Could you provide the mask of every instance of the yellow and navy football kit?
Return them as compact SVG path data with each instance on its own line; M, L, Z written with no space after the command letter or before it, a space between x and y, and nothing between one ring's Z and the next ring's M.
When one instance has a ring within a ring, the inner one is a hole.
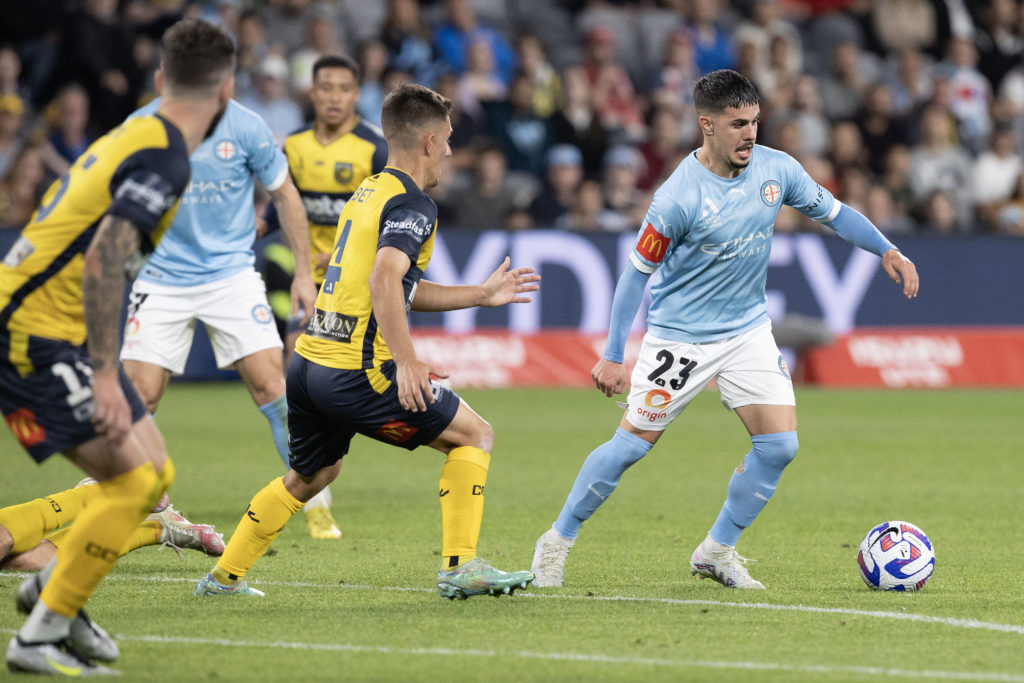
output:
M97 437L92 425L92 372L84 344L86 335L82 288L84 255L102 218L109 213L128 220L143 233L144 248L152 248L166 230L189 179L189 159L186 144L179 130L163 117L156 115L130 120L93 143L64 176L49 187L38 208L0 265L0 409L19 441L39 463L54 453ZM132 407L133 422L145 415L145 408L122 371L121 386Z
M298 339L288 377L288 395L291 466L302 475L309 475L334 463L347 452L354 433L411 449L435 440L453 420L460 400L454 392L434 383L434 402L421 412L409 412L400 405L391 353L377 326L370 295L369 278L380 247L396 247L408 256L411 264L402 281L408 309L432 253L436 228L436 204L404 171L391 167L365 180L342 211L330 261L306 332Z
M301 196L308 217L314 282L318 285L324 280L325 272L318 262L317 255L331 252L340 214L346 203L364 179L383 170L387 157L387 146L380 131L360 119L351 130L325 145L317 140L312 127L307 127L289 136L283 144L292 178Z

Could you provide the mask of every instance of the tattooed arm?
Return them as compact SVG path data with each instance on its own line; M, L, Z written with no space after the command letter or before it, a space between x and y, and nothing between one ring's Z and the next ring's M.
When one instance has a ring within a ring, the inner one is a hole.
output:
M123 441L131 426L131 410L120 387L118 354L120 343L120 316L126 280L124 269L125 262L138 248L140 241L139 232L129 219L107 214L102 220L85 254L83 281L83 297L88 349L94 373L93 385L96 410L93 419L97 431L115 444Z

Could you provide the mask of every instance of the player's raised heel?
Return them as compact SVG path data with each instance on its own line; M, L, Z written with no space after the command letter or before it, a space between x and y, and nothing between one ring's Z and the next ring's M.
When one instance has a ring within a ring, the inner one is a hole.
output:
M710 578L729 588L756 589L764 590L765 586L755 579L751 578L744 564L751 560L741 556L736 552L735 547L722 545L709 536L694 550L690 560L691 574L704 578Z
M307 526L311 537L316 539L329 540L337 539L341 538L342 533L336 522L333 518L329 509L322 507L314 507L305 511Z
M465 599L476 595L489 594L495 597L510 595L518 588L525 589L534 578L533 573L528 571L506 572L496 569L480 558L475 558L450 571L438 571L438 593L448 600Z
M67 640L32 643L24 641L16 634L10 642L6 652L6 663L10 671L74 677L87 676L119 676L120 672L101 665L93 664L82 654L75 649Z
M570 540L562 537L553 527L540 536L536 544L531 569L535 577L532 585L539 587L558 587L563 585L564 566L569 552L574 543L574 539Z
M213 578L212 574L207 574L204 578L199 581L194 591L194 595L199 596L226 596L239 595L259 597L264 597L265 593L249 586L245 581L241 581L231 586L227 586L219 583Z
M90 619L84 609L80 610L71 622L69 634L67 639L71 647L86 658L110 662L116 661L119 656L119 647L111 636L101 627ZM25 578L18 589L16 595L16 606L18 611L26 615L30 613L39 599L42 588L42 582L38 574Z

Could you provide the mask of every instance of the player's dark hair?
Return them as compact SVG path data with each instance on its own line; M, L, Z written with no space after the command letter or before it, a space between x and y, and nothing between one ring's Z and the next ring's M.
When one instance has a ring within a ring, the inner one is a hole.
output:
M174 24L163 35L161 42L161 65L166 83L178 94L182 91L204 91L218 88L235 69L235 45L227 32L211 23L198 19L185 19Z
M697 112L701 114L721 112L730 107L737 108L743 106L759 104L759 95L753 83L743 75L731 69L721 69L709 73L698 80L694 87L694 102Z
M389 145L397 148L408 149L416 145L419 137L427 126L447 118L452 110L452 103L449 99L430 89L417 84L405 83L386 96L382 104L381 123L385 138Z
M324 68L343 68L349 70L353 75L358 83L361 79L361 68L355 60L345 55L333 54L329 54L318 58L314 63L312 69L312 77L314 81L319 71Z

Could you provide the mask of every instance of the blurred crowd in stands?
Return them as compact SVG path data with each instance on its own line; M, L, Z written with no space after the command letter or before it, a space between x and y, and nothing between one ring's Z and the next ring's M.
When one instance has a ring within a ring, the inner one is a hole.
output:
M339 52L353 55L363 68L358 113L378 123L382 97L403 82L414 81L437 89L455 102L452 164L433 193L442 225L480 230L554 227L577 230L635 231L654 191L685 154L701 145L691 95L693 81L711 70L732 67L754 80L762 96L759 142L784 150L801 161L812 177L889 234L1024 234L1024 0L292 0L31 0L0 3L0 227L21 227L50 181L61 175L90 142L152 96L160 33L181 16L201 16L229 28L239 47L236 99L262 115L280 141L308 120L312 64L320 55ZM801 215L786 210L775 227L781 231L818 230Z

